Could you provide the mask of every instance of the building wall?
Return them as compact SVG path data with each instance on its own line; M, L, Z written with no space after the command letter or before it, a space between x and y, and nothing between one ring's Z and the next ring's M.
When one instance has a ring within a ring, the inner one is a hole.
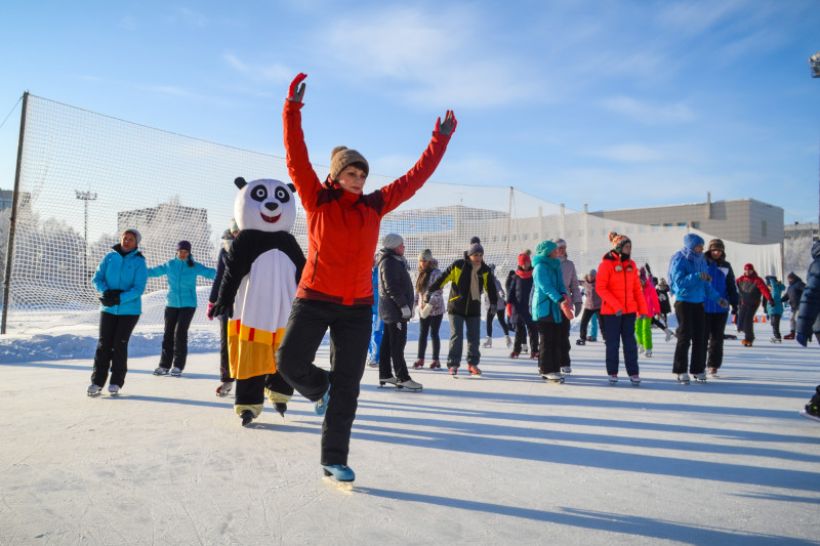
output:
M590 214L607 219L626 222L667 227L682 227L689 226L725 239L750 244L758 244L781 243L784 238L784 212L782 208L753 200L718 201L707 203L609 211L597 211Z

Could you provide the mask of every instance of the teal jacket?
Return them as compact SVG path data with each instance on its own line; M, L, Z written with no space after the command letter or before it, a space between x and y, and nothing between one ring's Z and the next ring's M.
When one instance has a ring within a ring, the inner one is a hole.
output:
M785 286L781 283L777 281L776 277L770 276L766 276L766 282L769 287L774 304L765 303L765 308L768 315L782 315L784 310L783 305L783 291L785 290Z
M169 289L166 300L167 307L174 308L197 308L196 280L198 275L213 280L216 275L216 270L193 261L194 266L189 266L188 261L176 257L163 264L148 269L148 277L158 277L167 275Z
M113 246L114 250L106 255L99 264L92 279L95 288L101 293L111 289L121 290L120 296L120 304L113 306L101 306L101 312L117 315L141 315L141 297L144 291L147 279L147 270L144 258L137 248L124 255L120 253L120 244Z
M534 321L545 320L558 323L562 322L563 316L560 306L561 301L565 300L566 290L561 269L561 262L557 259L537 254L531 259L534 266L533 275L533 294L531 302L531 312Z

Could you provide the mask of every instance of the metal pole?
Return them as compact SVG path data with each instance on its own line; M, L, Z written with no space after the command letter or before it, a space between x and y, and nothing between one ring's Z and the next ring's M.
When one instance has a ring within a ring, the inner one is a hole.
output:
M508 220L506 248L507 254L509 255L511 245L512 219L513 198L514 194L514 187L510 186L510 190L508 202Z
M85 191L75 190L76 199L84 201L84 268L83 273L84 279L88 272L87 260L88 258L88 241L87 237L88 213L88 205L89 201L97 200L97 194L89 191Z
M2 316L0 319L0 335L5 335L7 328L7 320L9 305L10 289L13 253L19 198L19 189L21 174L23 150L29 92L27 91L23 93L22 102L20 127L16 163L16 168L12 200L12 205L9 226L9 233L6 257L5 272L3 292L3 301Z

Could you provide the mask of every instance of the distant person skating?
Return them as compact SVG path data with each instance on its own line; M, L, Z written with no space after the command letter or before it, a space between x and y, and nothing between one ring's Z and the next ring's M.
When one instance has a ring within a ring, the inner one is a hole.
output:
M163 264L149 268L147 273L149 278L167 276L168 287L164 317L164 332L161 355L159 365L154 371L154 375L170 375L178 377L183 373L187 359L188 345L188 331L197 307L196 283L198 275L211 280L216 277L216 270L195 261L191 253L191 242L183 240L176 245L176 256Z
M232 309L228 313L219 316L220 344L220 384L216 390L216 396L223 397L229 395L232 390L235 379L230 376L227 326ZM233 220L230 228L224 231L221 240L221 246L217 261L216 276L212 285L207 308L207 315L209 320L213 320L213 307L217 300L219 291L225 268L225 263L232 242L240 230Z
M492 348L493 320L495 316L504 333L507 348L512 347L512 341L509 334L510 330L505 319L506 298L505 293L500 281L496 275L496 268L495 264L488 264L495 278L496 289L498 296L498 301L497 306L490 306L489 298L486 292L483 297L485 305L487 309L486 317L486 331L487 337L485 342L482 346L485 348ZM495 313L491 313L494 309Z
M587 335L589 326L591 320L596 319L599 315L602 301L595 288L597 279L597 271L593 269L582 279L581 283L584 298L582 315L581 316L579 338L576 342L577 345L585 345L588 339ZM593 333L589 341L595 341Z
M769 289L771 296L771 303L765 303L765 310L772 328L773 334L771 341L774 343L782 343L782 338L780 328L780 324L783 311L783 293L785 287L775 276L771 275L766 277L766 283Z
M510 311L511 323L515 325L515 335L511 358L518 358L520 354L524 350L529 338L529 346L531 358L538 359L538 335L536 326L531 314L530 302L533 283L533 269L530 254L525 252L518 255L518 265L507 292L507 304Z
M564 350L563 345L565 332L562 325L565 320L571 320L573 316L571 300L567 291L564 277L562 271L561 253L555 241L542 241L536 247L532 261L534 266L533 273L533 294L531 306L531 314L539 333L538 369L541 376L548 381L554 383L564 383L564 375L571 373L562 367Z
M754 329L754 320L757 310L761 304L761 300L764 299L768 302L772 302L772 297L768 288L764 282L757 274L751 262L744 265L744 274L738 278L736 282L738 289L739 299L738 322L744 333L744 338L741 342L743 346L752 347L755 338Z
M811 252L813 260L807 273L806 285L802 293L799 306L795 338L799 344L805 348L813 333L815 337L820 344L820 240L815 240L811 248ZM820 384L815 388L815 393L801 413L809 418L820 421Z
M806 285L804 281L797 275L793 272L789 272L787 279L789 284L786 293L784 297L784 301L788 301L790 309L790 333L783 337L787 340L795 340L797 316L801 297Z
M87 390L88 396L98 396L111 373L108 391L113 396L117 395L123 386L127 372L128 345L131 334L141 314L141 298L147 282L147 269L144 258L138 249L141 238L140 233L135 229L127 229L120 235L120 240L102 260L98 266L92 280L95 287L100 294L101 307L98 344L96 348L91 383Z
M707 265L707 272L711 278L711 285L720 298L726 299L732 311L736 315L739 299L736 285L736 281L732 266L726 259L724 242L719 239L714 239L709 242L708 251L704 254ZM707 370L710 377L716 378L723 362L725 329L730 311L708 298L704 304L706 322Z
M446 308L441 290L428 294L430 285L437 280L443 274L438 267L438 261L434 258L430 249L425 249L418 258L418 273L416 281L414 302L419 311L419 336L417 352L417 359L413 365L414 369L424 368L428 334L431 341L432 349L430 369L441 369L440 358L440 328ZM424 303L426 298L429 303Z

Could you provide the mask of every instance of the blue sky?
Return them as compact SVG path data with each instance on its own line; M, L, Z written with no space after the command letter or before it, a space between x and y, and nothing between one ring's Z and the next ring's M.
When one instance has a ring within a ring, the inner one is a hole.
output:
M671 1L339 2L300 0L273 2L44 2L13 0L0 4L0 60L0 122L26 88L38 95L132 121L251 150L283 155L280 111L289 81L299 70L308 73L304 126L313 161L327 164L329 151L338 143L357 148L370 160L372 174L400 175L413 163L427 142L436 117L451 107L459 119L458 131L434 180L441 182L513 186L544 199L580 210L585 202L594 210L704 201L708 190L714 199L753 198L784 207L787 221L817 221L820 154L820 79L810 78L807 58L820 48L820 10L815 0L675 2ZM0 131L0 187L10 188L19 115L16 111Z

